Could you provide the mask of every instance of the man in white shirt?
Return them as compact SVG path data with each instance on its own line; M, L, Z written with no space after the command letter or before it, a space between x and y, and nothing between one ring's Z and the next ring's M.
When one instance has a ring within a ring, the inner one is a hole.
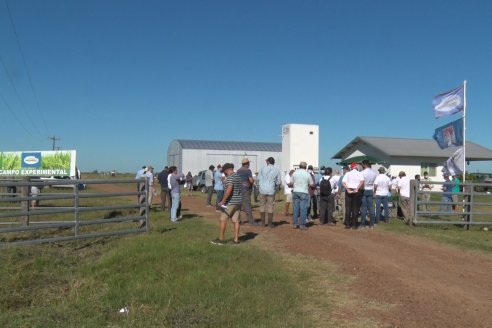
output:
M368 211L369 213L370 221L369 228L374 228L374 216L375 218L373 202L374 192L374 182L377 176L376 172L371 169L370 161L366 160L362 160L363 171L361 172L364 177L364 189L362 193L361 206L361 219L360 226L362 230L365 226L366 220L366 215Z
M410 178L407 177L404 171L399 172L399 178L398 187L400 195L400 204L404 218L405 222L410 225L411 216L410 199Z
M430 190L431 192L434 186L432 183L428 183L432 181L428 176L428 172L427 171L423 173L423 177L421 178L420 183L422 194L422 201L428 203L430 200L430 195L431 197ZM423 206L423 210L427 212L429 211L428 204L424 204Z
M389 177L385 173L385 168L381 166L378 170L379 174L376 178L374 182L375 193L376 199L376 223L379 223L381 216L381 205L383 206L384 212L383 222L388 223L390 218L389 216L388 201L388 197L391 181Z
M292 189L290 186L291 182L291 178L295 170L291 170L285 175L284 180L284 185L285 205L285 210L284 214L285 216L289 216L289 208L292 201Z
M343 186L346 190L345 199L345 228L348 229L352 228L357 230L357 221L358 215L360 208L361 190L364 184L364 178L361 172L357 170L357 163L351 163L350 165L351 171L345 174L342 181Z

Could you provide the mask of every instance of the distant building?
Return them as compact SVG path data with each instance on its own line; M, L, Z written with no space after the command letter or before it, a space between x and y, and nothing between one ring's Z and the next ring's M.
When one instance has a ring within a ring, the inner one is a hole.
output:
M178 139L172 141L168 147L167 156L167 166L175 165L180 172L185 174L190 170L194 176L200 171L205 170L211 165L217 167L218 163L222 165L227 162L233 163L236 169L241 166L241 160L246 156L250 161L250 168L253 174L266 165L265 162L268 157L274 157L276 166L280 168L281 163L282 143L258 142L218 141L196 140L188 140Z
M350 158L362 156L369 156L377 158L383 161L381 165L385 167L392 176L397 176L400 171L405 171L406 175L412 178L417 174L422 175L425 170L434 181L442 181L442 170L444 162L460 147L452 147L441 150L434 139L416 139L396 138L374 137L365 137L361 136L355 138L335 154L332 158L350 162ZM468 141L466 144L466 158L467 162L474 161L487 161L492 160L492 150ZM380 166L376 165L372 167L376 169Z
M283 173L288 172L290 169L298 167L300 162L304 161L309 165L313 165L314 168L318 168L319 164L319 125L297 124L287 124L282 126L282 166L279 167Z

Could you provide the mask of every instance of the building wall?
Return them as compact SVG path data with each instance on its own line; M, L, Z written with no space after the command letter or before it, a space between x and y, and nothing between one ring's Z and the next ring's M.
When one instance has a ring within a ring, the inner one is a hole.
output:
M236 169L241 167L241 162L244 157L247 157L250 161L250 168L254 174L267 164L265 162L268 157L273 157L275 160L275 166L280 168L281 162L281 153L277 152L251 151L238 150L232 151L201 149L183 149L175 144L179 144L177 141L173 146L172 142L168 149L168 166L174 165L178 167L179 172L186 174L189 170L195 176L199 171L206 170L211 165L217 167L218 163L222 165L227 162L233 163Z
M297 167L301 161L304 161L316 168L319 167L319 125L295 124L287 124L282 126L282 166L279 166L283 174L291 169Z
M429 177L434 181L444 181L442 173L443 165L437 165L437 163L443 162L437 159L424 159L412 157L395 157L390 160L389 171L392 176L398 176L400 171L404 171L407 175L413 179L415 175L419 174L420 176L423 173L421 169L423 163L435 163L436 165L435 175L429 174Z

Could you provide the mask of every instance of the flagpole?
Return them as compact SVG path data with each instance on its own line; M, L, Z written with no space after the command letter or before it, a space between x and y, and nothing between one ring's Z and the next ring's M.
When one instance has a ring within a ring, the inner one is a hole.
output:
M467 82L466 80L462 83L464 84L464 88L463 97L464 97L463 102L463 184L466 180L466 102L466 86Z

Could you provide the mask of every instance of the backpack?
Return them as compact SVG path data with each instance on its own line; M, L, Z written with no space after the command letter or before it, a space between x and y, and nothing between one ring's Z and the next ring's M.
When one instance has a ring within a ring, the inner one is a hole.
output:
M331 195L332 191L332 189L330 181L331 177L327 180L326 181L323 177L319 184L320 188L320 195L325 197Z

